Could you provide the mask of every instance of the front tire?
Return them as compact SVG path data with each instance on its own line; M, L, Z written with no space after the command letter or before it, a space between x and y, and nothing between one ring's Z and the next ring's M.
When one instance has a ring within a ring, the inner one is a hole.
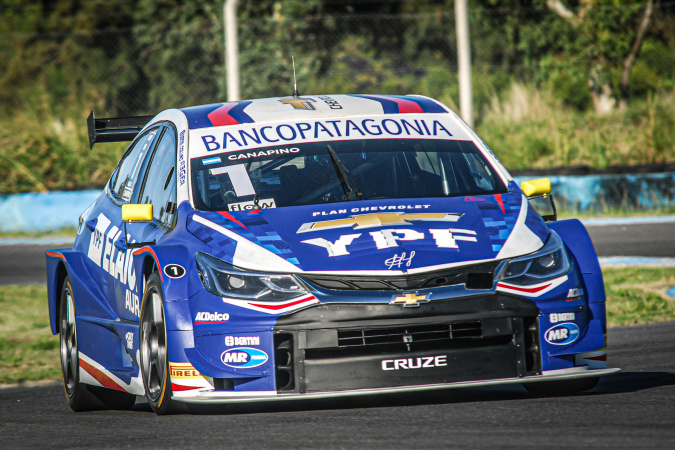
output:
M87 385L80 382L79 351L75 304L71 285L67 276L62 287L59 309L59 315L60 355L63 385L68 404L74 412L107 409L129 409L135 404L135 396L130 394L100 387Z
M140 355L141 371L147 400L153 411L160 415L177 412L179 404L171 399L172 392L169 374L169 367L167 337L162 286L158 273L154 272L147 280L145 288L141 310L140 327Z

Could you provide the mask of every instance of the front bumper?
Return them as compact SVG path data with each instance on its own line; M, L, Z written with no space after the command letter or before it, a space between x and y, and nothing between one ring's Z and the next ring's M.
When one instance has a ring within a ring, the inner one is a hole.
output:
M495 385L603 376L617 370L606 371L604 364L575 363L575 355L581 350L566 354L565 346L553 346L543 341L549 314L543 314L534 300L506 294L478 292L472 295L431 301L415 307L384 303L324 303L277 317L265 329L236 331L228 326L234 336L258 336L249 352L260 347L270 357L266 363L249 369L225 368L220 360L223 336L214 329L195 337L195 349L186 349L186 356L198 371L211 379L204 385L173 394L180 401L213 402L230 399L308 398ZM582 336L570 349L590 339L594 347L582 351L599 350L603 343L600 330L600 342L593 336ZM576 313L582 330L587 330L586 313ZM554 351L564 356L550 356Z

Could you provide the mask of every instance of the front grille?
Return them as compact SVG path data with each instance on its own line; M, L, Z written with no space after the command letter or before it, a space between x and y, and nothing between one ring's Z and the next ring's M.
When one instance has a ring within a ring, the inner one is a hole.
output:
M349 329L337 329L337 344L333 347L327 347L305 348L305 360L318 360L405 354L424 351L450 351L455 349L485 348L497 346L508 345L513 341L513 333L505 329L502 333L497 334L491 333L486 337L483 333L483 325L480 321L434 324L379 328Z
M488 289L492 288L495 270L499 262L494 262L485 264L479 264L419 274L384 277L333 275L326 275L320 274L314 275L302 274L303 278L310 283L323 288L335 290L399 290L431 288L461 284L465 284L468 289Z
M382 328L351 330L338 330L338 346L343 348L347 347L370 346L374 345L412 343L439 341L449 341L454 339L471 338L480 338L482 334L480 321L462 323L421 325L391 328Z

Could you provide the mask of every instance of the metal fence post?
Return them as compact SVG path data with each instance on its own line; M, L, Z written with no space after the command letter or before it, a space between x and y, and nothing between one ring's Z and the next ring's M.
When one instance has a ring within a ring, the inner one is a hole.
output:
M224 7L224 28L225 54L227 78L227 101L236 101L240 99L239 59L238 48L237 23L237 10L238 0L226 0Z
M461 116L468 125L473 127L472 85L471 74L471 62L470 43L468 13L468 0L455 0L456 29L457 35L458 60Z

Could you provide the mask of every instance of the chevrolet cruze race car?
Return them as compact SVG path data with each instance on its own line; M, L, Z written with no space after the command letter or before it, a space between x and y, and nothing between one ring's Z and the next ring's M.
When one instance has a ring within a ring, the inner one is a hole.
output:
M47 251L48 301L52 332L60 335L61 363L66 396L71 409L129 408L140 394L159 415L185 405L355 395L519 383L534 392L572 392L593 388L599 377L619 370L606 367L605 293L600 268L589 236L578 220L558 220L531 205L536 199L552 206L548 179L517 184L489 148L457 115L436 100L419 96L356 95L321 95L251 100L167 110L154 117L99 119L89 115L90 143L132 140L99 198L82 214L73 248Z

